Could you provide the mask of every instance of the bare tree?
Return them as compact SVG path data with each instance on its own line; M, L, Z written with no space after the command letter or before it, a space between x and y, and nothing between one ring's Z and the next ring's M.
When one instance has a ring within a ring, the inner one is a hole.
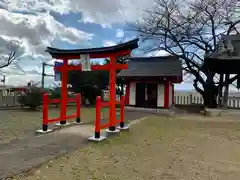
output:
M17 61L20 55L19 52L20 43L17 41L13 41L9 42L6 46L6 47L1 48L0 55L0 69L7 67L11 65Z
M237 20L235 10L238 0L196 0L194 1L190 0L186 1L182 0L181 1L173 0L156 0L154 8L146 11L144 14L142 19L135 25L131 25L131 30L137 31L143 41L150 41L150 45L146 48L144 50L149 52L159 50L164 50L173 55L179 56L181 58L185 72L190 74L193 78L193 86L204 98L205 105L209 106L216 105L216 97L218 90L218 79L214 77L217 75L208 71L202 67L204 60L204 54L216 51L218 48L218 43L221 39L221 36L232 33L239 33L236 27L240 22L239 17ZM224 83L231 83L237 79L237 76L236 76ZM211 102L207 100L211 94ZM208 90L211 89L212 95Z

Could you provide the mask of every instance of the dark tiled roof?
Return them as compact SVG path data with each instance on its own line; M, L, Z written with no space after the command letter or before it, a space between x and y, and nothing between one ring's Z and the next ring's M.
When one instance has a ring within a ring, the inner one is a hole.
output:
M180 60L175 56L166 56L164 57L134 57L129 59L129 63L128 64L129 66L127 70L123 70L119 72L117 76L120 77L151 77L170 76L182 76L182 65Z
M207 70L218 73L235 74L239 74L240 72L239 65L240 67L240 34L236 34L234 35L223 35L221 41L219 42L220 48L219 48L214 52L205 55L204 60L203 66L202 67Z
M227 60L240 60L240 34L234 34L232 35L223 35L221 38L222 42L218 42L220 43L223 43L222 46L228 46L229 42L232 46L233 50L234 51L229 54L226 48L222 53L221 49L219 49L215 52L213 52L205 56L205 59L210 59Z
M86 49L76 49L72 50L64 49L60 49L49 47L48 46L46 52L49 52L52 56L59 55L64 55L69 54L73 55L78 54L76 55L83 54L95 54L108 53L115 52L123 50L132 50L138 48L138 42L139 38L132 40L128 42L124 43L109 47L94 48Z

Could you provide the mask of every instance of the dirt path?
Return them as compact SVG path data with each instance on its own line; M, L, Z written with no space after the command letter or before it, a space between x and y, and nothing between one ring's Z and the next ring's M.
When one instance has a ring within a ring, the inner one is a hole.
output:
M76 149L83 147L84 143L85 145L87 140L79 135L73 134L63 134L59 135L60 130L56 132L42 136L27 138L23 140L19 140L4 146L0 147L0 179L3 179L19 173L26 170L45 162L49 160L57 155L60 155Z

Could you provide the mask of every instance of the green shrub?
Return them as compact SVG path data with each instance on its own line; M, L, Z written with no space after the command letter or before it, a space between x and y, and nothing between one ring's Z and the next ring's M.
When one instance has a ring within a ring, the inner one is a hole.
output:
M61 88L59 87L58 87L54 88L54 89L50 91L50 95L49 98L53 99L57 99L61 98Z
M35 109L42 104L42 100L43 92L41 88L35 87L30 87L28 91L22 94L18 97L18 102L23 106L28 107L33 110L37 110Z

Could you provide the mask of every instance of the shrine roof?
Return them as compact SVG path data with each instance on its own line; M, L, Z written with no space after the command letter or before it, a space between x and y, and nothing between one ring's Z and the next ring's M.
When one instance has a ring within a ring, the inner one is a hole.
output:
M91 48L83 49L60 49L51 47L47 47L46 52L47 52L53 57L61 55L72 55L89 54L102 54L118 52L118 51L131 50L138 48L138 42L139 38L136 38L136 39L120 44L114 46L108 47Z
M216 51L206 55L205 58L206 60L210 59L221 60L240 60L240 34L234 34L230 35L223 35L221 38L221 42L220 40L219 44L223 43L222 46L224 46L223 49L220 48L216 50ZM230 45L233 51L229 54L225 48L227 46L228 46Z
M219 43L219 48L214 52L205 55L204 60L204 62L202 67L207 70L208 69L212 71L213 72L220 73L239 74L240 72L239 65L240 67L240 34L234 34L232 35L224 35L221 37L221 41Z
M120 77L149 77L174 76L182 76L182 64L178 57L174 56L166 56L162 57L135 57L129 58L128 67L128 69L120 71L117 76Z

